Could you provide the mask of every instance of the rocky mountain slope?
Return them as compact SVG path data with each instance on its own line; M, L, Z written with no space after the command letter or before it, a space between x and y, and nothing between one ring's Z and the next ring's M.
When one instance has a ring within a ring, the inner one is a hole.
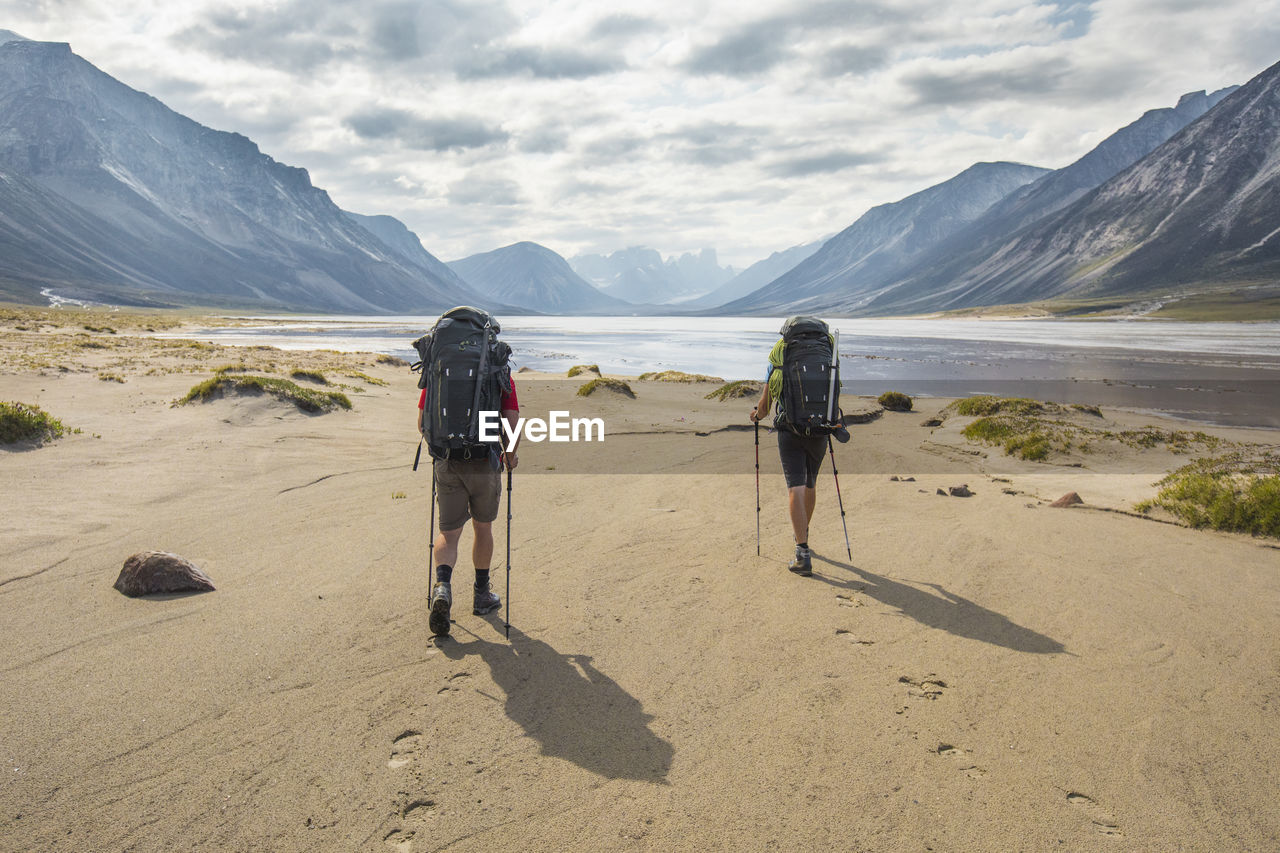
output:
M869 299L880 287L895 280L903 268L966 225L977 219L998 201L1050 171L1042 168L1012 162L978 163L949 180L895 202L872 208L846 229L827 241L816 253L764 287L723 307L727 313L791 313L828 310L836 301L856 305L858 299Z
M427 252L393 248L333 203L326 192L313 186L306 171L276 162L245 137L204 127L110 77L73 53L67 44L14 40L0 45L0 236L0 288L10 298L36 302L42 289L82 299L132 304L174 304L356 312L429 312L474 299L475 293Z

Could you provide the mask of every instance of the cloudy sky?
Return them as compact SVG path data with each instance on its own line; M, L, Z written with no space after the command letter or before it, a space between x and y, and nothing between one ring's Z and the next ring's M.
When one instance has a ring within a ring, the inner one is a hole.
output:
M1065 165L1147 109L1171 105L1185 92L1244 82L1280 58L1280 0L1110 0L1073 4L978 0L962 4L910 0L789 2L516 0L130 0L0 0L0 26L34 39L62 41L106 72L206 125L247 135L278 161L304 168L345 210L398 216L444 261L530 239L567 256L644 244L669 255L711 247L723 262L743 266L779 250L842 229L873 205L897 200L986 160L1010 160L1056 168Z

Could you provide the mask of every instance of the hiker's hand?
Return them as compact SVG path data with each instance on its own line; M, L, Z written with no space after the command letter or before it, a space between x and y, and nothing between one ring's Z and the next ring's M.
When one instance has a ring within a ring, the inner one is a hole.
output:
M762 418L762 417L759 413L758 409L754 408L751 411L749 416L751 421L754 423L758 423Z
M504 452L503 457L505 467L509 472L518 466L518 456L513 452Z

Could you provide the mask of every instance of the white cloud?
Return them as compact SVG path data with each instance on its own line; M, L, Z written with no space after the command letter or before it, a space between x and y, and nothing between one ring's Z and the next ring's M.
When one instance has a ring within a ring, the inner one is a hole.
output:
M245 0L140 1L124 6L92 0L0 1L3 26L33 38L65 41L96 66L207 125L248 135L277 160L307 169L348 210L401 217L435 254L451 259L524 240L540 241L565 255L645 244L669 255L714 246L722 260L742 266L778 250L842 229L873 205L895 200L952 176L978 160L1007 159L1058 168L1148 109L1172 105L1183 92L1243 82L1280 58L1280 0L1106 0L1052 3L978 0L962 5L903 0L776 2L745 7L723 0L593 3L577 0L290 0L268 5Z

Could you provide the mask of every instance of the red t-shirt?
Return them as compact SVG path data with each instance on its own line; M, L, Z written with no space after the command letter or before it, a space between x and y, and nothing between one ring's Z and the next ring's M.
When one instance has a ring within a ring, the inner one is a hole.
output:
M518 399L513 377L509 377L509 389L503 395L500 404L500 408L502 412L509 411L514 411L518 413L519 409ZM419 401L418 408L421 409L425 406L425 397L426 389L422 389Z

